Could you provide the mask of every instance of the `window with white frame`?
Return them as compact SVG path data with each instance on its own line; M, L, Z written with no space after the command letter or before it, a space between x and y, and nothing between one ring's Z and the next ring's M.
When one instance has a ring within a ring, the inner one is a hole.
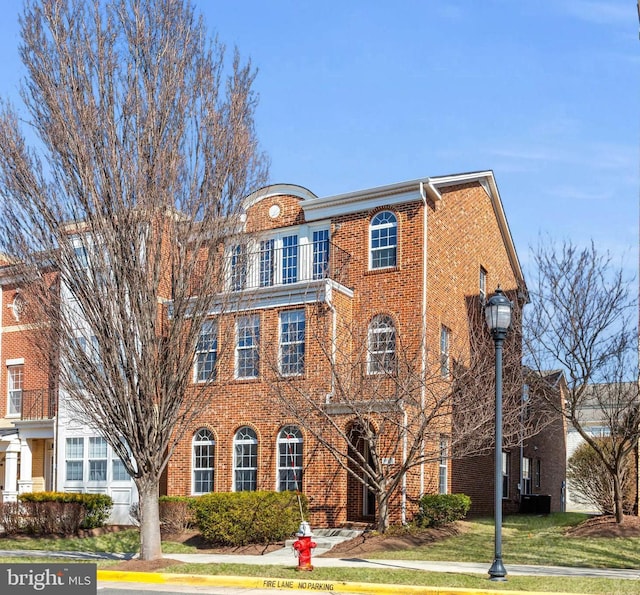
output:
M17 292L10 306L13 316L16 321L19 321L21 318L26 306L26 301L24 297L21 293Z
M192 463L193 471L193 494L202 494L212 492L214 488L215 443L214 435L211 431L205 428L201 428L195 434L193 440L193 459Z
M329 238L329 230L327 229L313 231L312 241L313 239L313 278L314 280L326 278L328 274L329 262L329 251L330 247Z
M85 481L105 483L110 481L119 482L130 482L131 478L123 462L103 437L97 436L87 438L83 437L67 437L65 444L65 482L81 482Z
M228 246L226 250L229 266L228 283L231 290L235 291L253 288L275 286L325 278L328 274L330 245L328 224L315 224L311 226L305 225L270 231L268 235L257 237L247 237L245 243Z
M275 240L272 238L271 238L260 241L259 264L259 287L269 287L274 285L276 260L275 251Z
M231 289L234 291L242 290L246 287L247 277L247 254L246 245L239 244L232 247L231 258Z
M282 238L282 280L283 284L288 284L298 282L298 261L299 257L298 250L298 235L289 235Z
M83 481L84 476L83 472L84 462L84 438L80 437L71 437L66 439L65 450L66 481Z
M395 370L396 360L396 335L395 328L392 318L386 315L377 315L372 320L369 326L368 333L368 353L367 370L369 374L391 373Z
M259 353L260 331L260 320L258 315L242 316L236 321L236 378L240 379L257 378L259 374Z
M479 272L479 294L481 302L484 304L487 295L486 290L487 275L487 271L481 266Z
M511 461L511 456L509 452L502 451L502 473L503 483L502 498L509 498L509 477Z
M113 481L119 482L124 481L128 481L131 479L129 474L123 462L119 457L115 456L112 460L112 477Z
M448 437L441 435L439 447L440 452L439 457L439 466L438 489L439 494L448 494L448 456L449 444Z
M258 442L256 432L251 428L246 426L239 429L234 436L234 491L255 491L257 488L257 452Z
M83 245L76 245L74 248L74 254L79 267L83 269L87 269L89 264L88 259L88 253L87 248Z
M24 367L21 363L20 365L11 365L7 367L8 377L8 407L7 411L9 416L20 416L22 409L22 397L24 377Z
M290 425L285 427L279 432L278 439L278 491L302 491L303 454L303 437L301 431L297 426Z
M450 337L451 331L445 326L441 326L440 340L440 344L441 376L444 378L448 378L450 374Z
M387 211L381 211L372 218L370 225L370 269L378 269L395 267L397 263L397 242L398 238L397 229L397 219L394 213Z
M202 325L196 348L196 363L195 378L197 382L206 382L215 379L216 375L216 368L218 345L218 331L216 322L212 320L205 320Z
M529 457L523 457L522 462L522 494L530 494L532 493L531 460Z
M107 464L108 460L107 449L107 443L105 439L101 437L89 437L89 481L106 482L107 480Z
M279 359L280 371L284 376L299 375L304 374L305 343L305 309L286 311L280 313L280 353Z

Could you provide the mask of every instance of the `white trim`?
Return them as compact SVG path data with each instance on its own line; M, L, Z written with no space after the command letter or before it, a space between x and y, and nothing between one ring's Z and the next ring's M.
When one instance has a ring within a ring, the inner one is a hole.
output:
M271 197L287 195L302 199L304 201L317 199L316 195L308 189L298 185L292 184L279 183L270 185L260 189L252 193L245 198L242 203L242 208L246 210L263 200Z
M6 362L6 366L8 366L23 365L25 362L24 358L15 358L11 359L7 359Z

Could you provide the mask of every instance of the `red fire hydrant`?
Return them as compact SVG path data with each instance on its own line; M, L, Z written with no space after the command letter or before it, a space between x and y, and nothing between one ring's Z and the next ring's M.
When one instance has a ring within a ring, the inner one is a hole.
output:
M308 522L303 521L300 525L299 532L295 535L299 538L293 543L294 552L298 559L298 563L297 570L312 571L313 567L311 563L311 551L317 544L311 540L313 536Z

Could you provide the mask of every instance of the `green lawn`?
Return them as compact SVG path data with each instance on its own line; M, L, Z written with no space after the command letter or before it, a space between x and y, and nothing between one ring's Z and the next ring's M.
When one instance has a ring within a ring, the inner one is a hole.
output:
M601 538L579 539L565 537L566 528L585 519L586 515L570 514L554 514L542 517L517 515L505 517L503 524L503 549L505 565L520 563L528 564L623 568L640 568L640 538ZM535 576L531 577L508 576L506 583L490 583L485 575L423 572L419 571L352 568L316 568L311 576L316 580L424 585L439 587L489 588L526 591L604 594L640 593L640 582L633 580L617 580ZM461 535L425 546L399 551L389 551L368 557L392 559L452 560L486 562L489 567L493 557L493 519L465 521L467 530ZM93 537L68 539L0 538L0 549L37 549L50 551L135 552L139 546L137 531L130 530ZM222 575L239 575L275 578L299 578L293 556L291 566L219 564L183 564L167 568L164 572ZM163 543L163 551L166 557L171 557L171 553L195 553L197 549L181 544ZM115 562L105 560L99 562L99 568L107 570ZM20 558L20 561L44 561L36 558ZM0 558L0 562L18 561L14 558Z
M572 513L557 514L545 516L513 515L505 517L503 524L503 559L505 564L522 564L568 566L595 568L640 568L640 538L569 538L564 535L568 527L579 524L587 515ZM492 561L494 532L493 518L465 522L468 531L460 535L435 543L402 551L392 551L374 554L368 557L375 558L446 561L453 560L476 562L483 560Z

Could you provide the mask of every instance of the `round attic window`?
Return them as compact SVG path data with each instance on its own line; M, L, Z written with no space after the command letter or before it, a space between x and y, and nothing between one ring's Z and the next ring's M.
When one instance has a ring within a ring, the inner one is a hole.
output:
M281 209L279 205L277 204L273 204L269 209L268 213L270 218L274 219L276 218L280 215Z

